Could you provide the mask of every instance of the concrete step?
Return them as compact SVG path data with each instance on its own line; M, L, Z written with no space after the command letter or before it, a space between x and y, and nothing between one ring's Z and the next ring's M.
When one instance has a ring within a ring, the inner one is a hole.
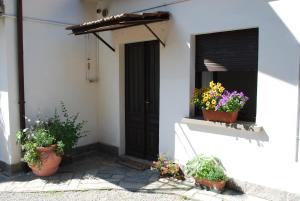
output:
M150 161L138 158L131 156L125 155L121 155L117 161L117 163L118 163L125 166L138 170L145 170L150 168L152 164L152 161Z

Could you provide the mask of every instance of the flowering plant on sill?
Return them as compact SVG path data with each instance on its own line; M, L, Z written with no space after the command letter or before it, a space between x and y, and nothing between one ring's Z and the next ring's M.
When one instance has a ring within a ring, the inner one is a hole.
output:
M227 91L221 83L216 83L212 81L211 81L208 88L197 89L197 88L194 89L194 93L192 99L192 103L197 107L201 109L206 110L224 112L236 112L243 108L245 104L249 99L243 92L239 92L235 91L231 92Z

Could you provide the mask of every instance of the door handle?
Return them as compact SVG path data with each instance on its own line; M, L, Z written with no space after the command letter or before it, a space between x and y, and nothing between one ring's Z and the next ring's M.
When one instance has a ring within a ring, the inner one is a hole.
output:
M150 104L152 102L148 101L145 101L146 104Z

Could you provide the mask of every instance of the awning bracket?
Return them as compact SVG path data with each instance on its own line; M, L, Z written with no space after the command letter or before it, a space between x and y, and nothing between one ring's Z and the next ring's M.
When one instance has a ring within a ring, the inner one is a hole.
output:
M115 52L115 49L109 44L100 36L96 33L94 33L92 34L96 37L110 49L114 52Z
M153 37L154 35L156 39L160 41L160 42L165 48L165 44L153 30L146 24L143 25L153 34Z

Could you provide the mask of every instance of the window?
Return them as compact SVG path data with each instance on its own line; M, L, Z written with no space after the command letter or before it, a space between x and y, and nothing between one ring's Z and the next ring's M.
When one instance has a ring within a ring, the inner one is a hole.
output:
M216 33L200 35L196 36L196 81L195 86L199 88L208 86L209 81L214 80L214 81L223 83L227 90L233 91L231 90L243 91L250 99L242 110L240 111L238 120L255 122L256 118L257 77L258 69L258 28L250 29Z

